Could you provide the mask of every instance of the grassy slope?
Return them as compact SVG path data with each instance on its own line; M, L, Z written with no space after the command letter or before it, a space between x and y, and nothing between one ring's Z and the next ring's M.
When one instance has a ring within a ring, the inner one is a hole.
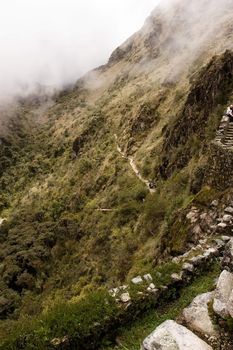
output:
M208 118L208 125L202 134L194 133L186 146L192 151L190 158L181 169L174 168L168 180L157 176L159 168L167 154L163 147L167 132L180 118L188 96L193 87L192 82L202 66L212 55L212 49L203 53L197 62L185 65L184 70L177 78L171 81L166 80L172 70L165 54L151 59L151 49L143 47L148 34L136 36L135 51L87 77L85 82L79 81L75 89L57 96L55 105L44 112L46 124L27 124L27 132L18 131L19 140L11 133L11 141L17 148L10 146L6 149L6 156L13 152L14 162L6 168L0 182L2 216L9 220L0 228L1 284L1 296L0 305L4 318L13 313L14 318L37 315L61 300L77 300L81 296L104 285L111 286L124 282L134 275L148 271L153 268L155 258L159 255L160 238L167 234L167 224L173 220L173 214L176 209L185 207L193 197L190 186L195 169L206 161L206 149L203 145L203 140L207 142L212 139L222 111L227 101L217 102ZM145 178L157 180L157 192L151 196L135 175L128 164L116 151L115 132L123 149L134 158ZM73 152L74 140L82 140L82 147L75 158ZM182 144L171 155L172 161L184 151ZM138 54L145 58L149 58L151 64L138 64ZM98 212L97 208L109 208L110 212ZM183 249L184 238L179 244L179 250ZM219 40L214 50L218 49Z

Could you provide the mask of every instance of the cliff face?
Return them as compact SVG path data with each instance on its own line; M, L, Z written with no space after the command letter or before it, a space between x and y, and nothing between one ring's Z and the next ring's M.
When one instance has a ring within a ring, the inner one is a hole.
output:
M87 74L71 89L55 95L50 103L32 98L15 104L12 122L1 136L0 153L0 217L7 219L0 225L0 266L1 282L0 317L4 319L24 315L38 315L42 310L50 307L54 300L76 300L94 289L120 282L127 282L131 277L145 272L160 261L185 250L188 244L193 243L185 219L186 208L206 183L208 160L219 158L219 163L211 174L222 172L226 162L231 168L231 160L227 161L224 155L210 154L209 143L213 140L224 110L233 95L232 77L233 73L232 26L229 11L223 10L216 12L210 2L203 1L205 11L199 16L194 5L189 8L187 1L176 1L173 7L157 8L146 22L145 26L112 54L107 64ZM214 25L207 31L208 23L205 18L206 8L214 19ZM214 181L207 181L210 186L217 187L214 182L225 183L225 178L214 176ZM233 184L230 179L226 186ZM227 178L232 179L229 171Z

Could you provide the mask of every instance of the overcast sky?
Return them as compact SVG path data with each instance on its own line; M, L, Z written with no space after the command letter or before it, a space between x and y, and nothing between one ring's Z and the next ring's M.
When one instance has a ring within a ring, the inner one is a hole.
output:
M71 82L88 70L105 62L114 48L121 43L143 25L145 19L160 0L0 0L0 96L17 92L25 83L30 87L37 82L49 85L59 85Z

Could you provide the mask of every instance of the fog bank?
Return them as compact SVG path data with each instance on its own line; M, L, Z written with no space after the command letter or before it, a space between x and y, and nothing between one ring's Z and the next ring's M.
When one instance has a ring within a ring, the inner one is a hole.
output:
M74 81L88 70L106 62L113 49L142 26L145 19L160 0L127 0L121 1L115 0L9 0L0 3L0 99L17 94L31 92L37 84L52 86L59 88Z

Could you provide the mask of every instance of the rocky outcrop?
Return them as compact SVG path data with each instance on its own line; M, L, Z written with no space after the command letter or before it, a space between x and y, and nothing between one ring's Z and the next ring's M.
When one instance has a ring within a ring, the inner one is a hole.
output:
M144 341L141 350L189 350L193 349L198 350L211 350L212 348L206 343L189 330L173 321L168 320L155 329L155 331L148 336Z
M216 334L213 324L209 314L208 307L209 303L213 300L213 296L214 296L212 292L202 294L196 297L190 305L190 306L184 309L183 314L184 319L186 324L188 328L198 332L204 335L208 335L211 336Z
M221 274L218 281L215 293L213 307L214 312L218 315L223 318L228 317L230 314L230 309L231 311L233 306L232 304L233 300L232 295L233 297L233 274L225 270L221 273Z
M160 249L161 249L161 254L160 261L171 255L175 256L184 252L191 247L195 248L195 243L202 242L208 237L217 235L228 236L228 241L233 231L233 210L232 195L228 196L227 201L212 200L212 195L216 191L207 186L197 195L189 206L185 210L177 211L173 217L171 224L168 228L167 233L163 238ZM209 196L211 199L207 200Z
M202 143L205 138L204 130L212 111L217 107L219 103L223 104L227 102L228 96L232 87L233 67L233 53L227 50L224 54L214 57L206 67L202 69L200 73L192 83L191 89L183 109L176 119L175 123L171 123L171 124L166 132L164 139L163 152L164 156L158 171L158 177L160 176L165 179L169 178L175 170L180 169L187 165L187 164L195 150L192 149L191 144L192 137L199 138ZM181 149L181 145L183 145L182 152Z

